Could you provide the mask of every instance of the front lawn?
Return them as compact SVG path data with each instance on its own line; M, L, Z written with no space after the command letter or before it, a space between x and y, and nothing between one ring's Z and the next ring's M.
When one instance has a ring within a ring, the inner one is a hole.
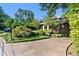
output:
M43 36L45 35L41 36L43 35L39 36L35 36L26 38L14 38L9 42L8 40L8 43L13 42L11 43L18 42L26 42L39 40L45 39L50 37L48 36Z
M20 38L14 37L13 36L11 40L11 34L7 32L0 32L0 37L2 37L6 42L7 43L11 43L22 42L26 42L39 40L45 39L51 37L49 36L43 35L39 35L28 37L21 38L19 37Z

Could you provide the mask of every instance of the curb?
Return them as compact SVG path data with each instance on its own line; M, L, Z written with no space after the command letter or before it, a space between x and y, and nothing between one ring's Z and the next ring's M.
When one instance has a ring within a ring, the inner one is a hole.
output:
M4 43L6 43L4 39L1 37L0 36L0 40Z

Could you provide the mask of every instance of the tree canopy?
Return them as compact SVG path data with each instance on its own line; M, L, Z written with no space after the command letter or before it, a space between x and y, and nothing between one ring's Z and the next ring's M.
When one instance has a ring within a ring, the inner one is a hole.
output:
M26 21L30 21L34 19L34 13L32 11L28 10L24 10L20 8L19 8L15 14L15 18L19 20Z
M10 18L4 11L2 7L0 7L0 20L5 20L9 18Z
M61 3L40 3L40 10L42 11L46 11L47 12L47 16L50 18L54 16L56 13L56 9L61 8L62 8L63 12L65 12L68 6L68 4L64 3L65 4Z

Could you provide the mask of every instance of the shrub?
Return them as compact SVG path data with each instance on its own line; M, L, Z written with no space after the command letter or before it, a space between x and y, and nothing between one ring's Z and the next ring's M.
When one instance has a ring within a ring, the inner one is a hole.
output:
M44 30L44 32L52 33L51 32L53 31L50 29L48 30Z
M12 36L17 37L26 37L31 36L32 32L31 30L26 28L27 27L22 26L18 26L12 30Z
M70 33L71 41L73 42L76 52L79 53L79 20L74 20L74 19L70 21L70 23L71 27L70 25L71 30Z
M42 29L37 32L39 35L49 35L53 32L49 29L48 31L47 29L43 30Z
M44 34L50 36L52 32L52 30L51 29L43 31L46 33Z
M39 35L44 35L46 33L42 30L40 30L38 31Z
M55 38L63 37L63 34L52 34L51 36Z
M39 30L35 30L32 32L32 36L38 36L39 34Z
M71 31L70 32L71 41L73 42L73 45L76 52L77 53L79 54L79 20L78 13L76 12L77 13L73 12L78 10L75 9L77 9L77 6L78 8L79 11L79 8L77 5L75 6L76 5L72 5L74 6L74 10L71 11L71 13L69 13L70 17L69 20L71 21L69 22Z

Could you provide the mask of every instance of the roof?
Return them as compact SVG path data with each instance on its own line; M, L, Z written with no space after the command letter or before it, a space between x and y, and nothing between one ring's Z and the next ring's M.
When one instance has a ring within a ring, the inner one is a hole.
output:
M68 22L67 18L63 19L62 17L58 18L57 17L53 17L49 19L56 19L60 24L67 23L68 23ZM45 24L43 20L41 23L40 21L40 25L44 25Z

